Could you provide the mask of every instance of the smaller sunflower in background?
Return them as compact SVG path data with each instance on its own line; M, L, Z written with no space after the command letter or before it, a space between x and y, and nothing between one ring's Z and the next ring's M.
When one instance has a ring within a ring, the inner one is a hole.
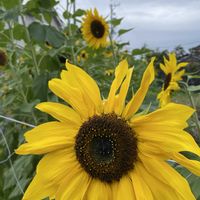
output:
M111 51L107 51L102 54L107 58L109 58L113 56L113 53Z
M102 16L100 16L96 8L95 7L94 12L91 10L89 10L87 11L85 17L83 18L82 29L81 29L84 40L88 43L89 46L94 48L97 49L100 47L105 47L107 44L107 39L109 32L109 27L105 20Z
M170 96L172 91L175 91L180 89L179 84L178 86L178 81L182 80L182 76L184 75L185 71L186 70L179 70L183 67L187 66L189 64L185 62L184 62L177 64L177 61L175 53L171 53L170 55L169 53L169 60L166 60L168 59L164 57L164 64L160 64L160 67L161 69L165 74L166 75L165 80L163 85L162 90L158 95L157 98L158 98L160 102L160 106L162 107L169 103L171 100Z
M49 48L47 49L52 49L52 48L51 44L47 41L45 41L45 47Z
M0 48L0 66L5 66L7 63L7 57L6 53L2 50Z
M88 56L88 53L84 50L83 49L77 57L77 61L79 62L87 60Z
M113 69L108 69L106 70L105 71L105 75L110 76L114 74L115 70Z

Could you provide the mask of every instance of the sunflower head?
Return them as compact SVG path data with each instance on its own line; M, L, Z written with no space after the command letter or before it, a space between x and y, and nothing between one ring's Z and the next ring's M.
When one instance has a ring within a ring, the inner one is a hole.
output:
M106 51L102 54L107 58L109 58L113 56L113 54L111 50L110 51Z
M170 97L171 91L179 90L180 88L178 84L178 81L182 80L182 76L184 75L185 71L186 70L181 70L181 68L186 66L189 64L185 62L178 63L177 65L177 61L175 53L171 53L170 55L169 53L169 58L168 60L165 56L164 59L164 64L160 64L160 66L161 70L166 74L164 82L162 89L163 90L159 93L157 97L160 101L160 105L161 107L166 105L166 104L170 102Z
M52 45L47 41L45 41L45 45L48 49L52 49Z
M95 7L94 11L91 10L87 11L82 23L82 33L83 37L90 47L96 48L97 49L100 47L105 47L107 44L107 39L109 32L109 27L107 23L103 17L99 15L99 14L96 8Z
M84 50L83 49L77 57L78 62L87 60L88 56L88 53Z
M50 102L39 103L36 108L53 116L56 120L42 124L29 131L25 135L26 143L21 145L16 151L19 154L44 154L37 167L36 175L28 187L24 195L23 200L27 200L43 199L47 197L58 200L77 199L84 199L91 200L98 199L112 200L171 199L181 199L194 200L194 197L186 180L174 169L165 161L173 159L190 170L195 174L200 175L200 163L197 161L192 161L183 156L180 152L185 151L190 151L200 156L200 149L189 134L183 130L187 125L186 120L193 114L193 109L186 106L172 103L151 113L136 115L154 78L154 69L153 64L154 60L153 58L144 73L138 90L127 103L126 98L131 79L133 68L129 68L126 59L119 63L115 70L114 79L111 84L110 90L106 99L102 99L98 85L89 75L80 68L67 62L67 70L61 71L61 77L50 80L49 85L50 89L58 96L67 102L65 104Z
M114 74L114 69L108 69L106 70L105 71L105 75L110 76L113 74Z
M7 57L6 53L2 50L0 50L0 66L5 66L7 63Z

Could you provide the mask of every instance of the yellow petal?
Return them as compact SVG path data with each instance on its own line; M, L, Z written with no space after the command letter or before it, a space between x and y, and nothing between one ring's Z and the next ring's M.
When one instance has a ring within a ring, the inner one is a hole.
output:
M172 73L172 70L170 66L170 61L167 60L165 56L164 58L164 62L166 69L168 73Z
M185 71L186 70L180 70L182 71L178 71L175 75L174 74L173 81L177 81L182 80L182 76L184 75Z
M128 70L126 77L121 86L120 91L118 97L115 102L115 106L114 111L117 115L121 115L122 112L125 105L125 101L126 97L129 87L132 74L133 70L133 68L132 68Z
M146 184L145 179L138 169L137 162L134 168L133 172L130 173L130 175L132 182L135 193L136 199L139 200L154 200L152 193L148 185Z
M50 186L45 185L41 177L35 176L35 177L29 186L26 190L26 191L22 199L23 200L35 200L44 199L48 197L52 198L54 195L57 189L57 187L50 185Z
M62 70L61 75L62 80L67 84L74 88L75 88L80 91L81 95L83 99L84 104L85 102L85 107L88 108L88 115L89 117L93 116L93 115L98 113L95 104L92 99L89 93L87 92L90 90L85 90L85 86L81 81L76 78L76 73L75 73L72 71L70 71Z
M79 165L78 161L77 161L75 153L74 148L65 148L67 149L56 150L58 151L51 152L45 155L44 156L40 161L37 167L36 174L41 177L45 183L58 185L62 179L66 174L71 173L71 169L72 170L78 165Z
M198 176L200 176L200 162L195 160L191 160L187 158L179 153L174 154L172 155L172 159L173 159L179 163L181 165L185 167L189 170L194 174Z
M174 131L173 132L165 131L147 131L149 130L137 132L138 134L138 138L140 141L148 143L150 146L150 144L154 144L156 146L161 146L162 151L171 152L189 151L194 153L198 155L200 155L200 149L196 143L195 142L191 135L186 132L182 131L177 130L179 129L174 129Z
M171 72L173 72L177 71L177 63L176 54L175 53L171 53L170 55L169 53L169 59L170 63L169 67L171 68Z
M177 70L183 67L185 67L190 63L184 62L182 62L177 65Z
M92 179L92 180L90 184L86 194L84 200L112 200L112 194L110 186L111 185L106 183L99 181L101 180L96 179Z
M87 108L87 104L86 104L81 92L80 89L75 88L66 83L66 82L59 79L51 79L53 80L49 81L49 87L56 95L64 100L72 106L75 111L79 113L82 119L87 119L89 116L88 112L90 108Z
M119 182L114 182L112 185L113 196L113 200L123 200L121 199L130 200L135 200L136 198L135 199L135 194L134 192L132 183L130 177L128 177L128 174L127 176L123 176L120 180Z
M90 179L89 175L80 167L71 169L71 172L69 172L61 183L56 193L56 199L62 200L66 200L70 199L74 200L78 199L82 200L84 197L89 184L91 180Z
M163 130L165 130L165 128L171 127L183 129L187 127L186 119L187 120L188 120L190 116L194 113L194 109L191 108L187 106L181 104L169 103L164 107L157 110L153 112L143 116L139 116L131 119L132 125L133 123L133 128L140 128L148 130L149 128L153 128ZM160 129L161 127L157 127L161 125L162 127L162 129Z
M171 158L170 155L173 154L173 150L172 152L168 152L164 151L161 145L159 147L158 143L157 145L153 143L147 142L143 142L139 141L137 146L139 154L142 152L142 154L146 155L147 156L152 158L155 157L158 159L162 160L163 161L167 160Z
M151 158L148 158L144 156L140 158L141 159L146 169L152 176L156 177L159 181L164 183L175 190L178 196L179 196L184 200L195 200L195 198L191 191L190 187L187 181L174 169L165 162L161 162L156 160L157 159L152 160ZM156 185L152 186L155 187L155 186Z
M75 140L75 136L77 132L78 131L71 128L68 128L65 124L58 122L49 122L38 126L31 130L25 133L25 138L27 142L27 143L21 145L16 151L17 154L42 154L50 152L56 150L64 148L72 147L74 144Z
M160 69L167 75L169 73L165 65L161 64L160 65Z
M56 119L57 119L62 122L65 122L67 124L72 124L76 127L79 128L82 123L80 116L71 108L65 105L58 103L49 102L45 102L37 105L36 108L43 112L45 112L49 114Z
M119 63L120 64L116 67L115 72L115 78L112 83L109 94L104 106L104 113L110 113L114 111L115 100L115 96L125 77L128 71L128 65L127 60L124 60Z
M158 98L160 102L160 107L164 107L165 106L169 103L171 102L170 94L171 90L167 88L166 90L162 90L157 96L157 100Z
M148 172L140 162L137 163L137 164L139 172L142 176L145 183L147 184L151 191L153 195L153 199L158 200L183 200L176 192L173 187L170 186L166 184L162 181L159 180L157 176L153 176L151 172ZM170 177L169 182L171 179ZM163 169L158 169L161 170ZM153 163L153 160L152 161Z
M52 199L51 197L54 197L59 185L61 184L61 181L65 175L66 174L71 173L71 170L73 170L76 164L76 158L73 152L72 152L68 150L58 150L60 151L55 151L44 156L40 161L37 167L36 174L34 178L31 182L26 191L24 195L23 200L36 200L43 199L46 197L50 197L50 199Z
M96 109L98 113L102 112L102 102L99 88L96 82L84 71L80 68L76 66L71 64L68 62L66 62L66 66L69 71L70 73L71 71L71 75L74 76L79 84L79 87L82 89L83 93L87 95L88 99L94 104Z
M156 58L152 58L150 63L144 73L143 76L140 87L136 93L129 102L126 106L122 114L122 116L126 119L128 119L136 113L140 107L145 97L147 92L150 85L154 79L154 68L153 63L155 59Z

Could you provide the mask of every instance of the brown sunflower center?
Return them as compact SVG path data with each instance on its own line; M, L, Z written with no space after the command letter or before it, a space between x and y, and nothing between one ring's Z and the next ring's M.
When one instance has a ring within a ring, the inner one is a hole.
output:
M76 155L79 162L84 169L91 177L100 179L101 181L109 183L113 181L119 181L122 176L126 174L130 170L132 170L137 159L137 139L135 134L133 130L126 122L126 121L118 117L114 114L104 114L100 116L96 116L91 117L88 121L84 122L80 128L76 138L75 147Z
M7 62L7 57L5 53L5 51L4 53L1 49L0 52L0 66L5 66Z
M167 75L164 82L164 89L165 91L168 87L170 83L172 76L172 74L170 73L168 74Z
M84 53L82 53L82 58L85 58L86 56L86 54Z
M92 20L91 27L91 31L94 37L98 38L102 38L104 34L105 30L105 28L103 24L99 21L98 20L94 20L93 22Z

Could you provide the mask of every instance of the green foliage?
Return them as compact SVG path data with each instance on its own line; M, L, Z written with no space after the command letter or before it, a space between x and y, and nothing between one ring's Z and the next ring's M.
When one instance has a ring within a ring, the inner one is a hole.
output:
M119 37L120 36L134 29L132 28L128 29L120 29L118 32Z

